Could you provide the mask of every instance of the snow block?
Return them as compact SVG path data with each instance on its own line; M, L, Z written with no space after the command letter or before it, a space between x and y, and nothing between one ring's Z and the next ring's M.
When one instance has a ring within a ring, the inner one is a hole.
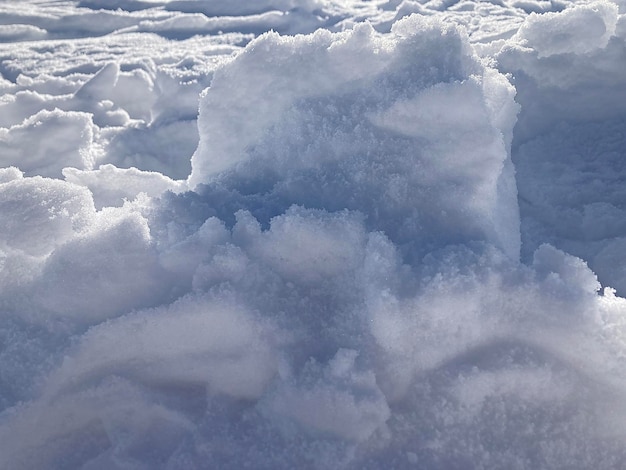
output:
M198 125L201 140L193 158L189 185L202 193L202 186L220 185L243 194L268 194L283 213L292 204L335 211L347 209L367 214L367 229L385 232L412 260L440 246L483 240L500 248L512 259L519 258L519 223L514 176L508 152L517 112L512 85L496 71L484 66L473 54L463 34L456 28L414 15L395 24L390 35L377 34L369 24L359 25L351 31L335 34L322 30L308 36L284 37L270 32L254 41L232 61L216 71L211 86L202 93Z

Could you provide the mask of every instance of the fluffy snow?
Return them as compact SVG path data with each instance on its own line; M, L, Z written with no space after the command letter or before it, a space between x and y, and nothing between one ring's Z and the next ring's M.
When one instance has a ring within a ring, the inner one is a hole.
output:
M559 1L265 0L257 2L137 0L32 1L3 1L0 12L0 469L412 469L618 469L626 459L626 168L626 4L606 1Z

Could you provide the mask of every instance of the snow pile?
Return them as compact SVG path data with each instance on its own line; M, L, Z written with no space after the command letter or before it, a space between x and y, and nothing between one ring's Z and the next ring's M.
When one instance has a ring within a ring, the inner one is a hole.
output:
M90 73L69 72L57 63L59 78L20 75L0 82L6 94L0 139L0 266L0 467L13 469L396 468L618 468L626 457L625 300L602 286L585 262L566 251L592 259L605 279L618 282L623 231L620 187L624 105L623 18L613 4L599 2L543 15L530 15L516 35L474 48L462 29L417 14L397 21L386 34L365 23L343 32L320 31L303 36L260 35L231 60L213 57L236 49L184 38L198 47L194 56L142 61L136 57L79 64ZM296 9L295 2L275 0L240 7L227 2L170 1L155 11L147 1L113 1L137 22L168 20L170 12L257 15L270 8ZM200 98L199 139L187 181L170 178L184 166L160 147L171 139L187 140L190 96L210 81ZM380 18L417 8L412 1L381 4ZM302 11L310 16L332 5L311 0ZM120 31L115 47L142 36ZM457 11L437 1L423 11ZM480 59L474 51L498 51L491 61ZM105 8L104 1L88 0L82 8ZM1 69L10 77L15 61Z

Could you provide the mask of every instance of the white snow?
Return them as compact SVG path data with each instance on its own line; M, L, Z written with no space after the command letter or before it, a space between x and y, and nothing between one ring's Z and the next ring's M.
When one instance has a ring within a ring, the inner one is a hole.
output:
M626 166L626 4L606 1L272 0L241 2L188 0L42 1L3 1L0 14L0 469L351 469L408 468L617 469L626 461Z

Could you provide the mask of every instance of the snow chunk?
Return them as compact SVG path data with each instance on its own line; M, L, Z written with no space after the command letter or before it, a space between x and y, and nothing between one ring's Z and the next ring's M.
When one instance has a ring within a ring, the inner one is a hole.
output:
M571 298L578 292L595 293L599 291L601 287L596 277L584 261L580 259L567 254L549 245L544 244L537 249L534 255L533 266L539 276L548 278L556 285L567 286L572 291L568 293Z
M615 34L618 17L618 6L605 0L584 5L578 5L562 12L540 14L532 13L521 27L516 35L519 41L526 46L532 48L538 52L538 57L547 57L557 54L573 53L583 54L606 46L610 38Z
M350 441L364 441L383 425L390 416L390 411L384 396L377 386L374 373L370 371L359 371L355 364L358 355L357 351L340 349L324 369L313 361L307 364L301 376L293 384L286 380L261 406L270 420L287 420L283 424L285 432L294 432L289 426L294 423L303 428L306 433L314 435L329 435Z
M95 211L90 191L76 185L57 180L45 179L41 177L23 178L17 170L9 168L2 171L4 182L0 183L0 216L3 226L0 232L0 246L7 246L37 256L47 255L60 245L87 229L93 218Z
M23 179L23 172L18 169L19 168L13 167L9 167L7 168L0 168L0 184L9 182L14 180Z
M75 94L75 98L91 101L99 98L100 99L110 96L119 76L120 70L119 64L113 62L105 65L84 84Z
M365 237L360 216L346 212L331 215L323 211L306 210L295 206L288 210L285 214L272 219L270 231L262 232L258 223L249 213L241 212L237 214L237 222L233 230L233 239L248 250L254 257L262 260L269 268L294 282L316 283L354 269L361 261L361 248L364 244Z
M199 121L200 143L192 159L191 186L207 192L218 183L247 194L269 190L284 210L292 204L336 210L351 209L368 214L368 229L383 230L411 256L418 256L434 245L485 239L504 250L511 258L517 258L519 247L516 192L508 151L517 109L513 102L514 90L504 78L481 64L471 53L465 39L456 29L414 15L395 24L391 37L379 35L367 24L357 26L352 32L334 34L321 30L310 36L284 37L269 33L252 42L235 60L216 71L211 86L202 95Z
M4 165L16 165L30 176L38 175L50 177L60 177L62 168L66 166L74 166L81 169L91 169L94 164L98 149L94 144L96 129L92 121L91 115L83 112L63 111L56 109L52 111L43 110L27 119L21 124L5 129L0 128L0 162Z
M152 246L149 228L146 219L137 211L128 205L121 208L110 208L99 213L89 232L70 240L55 250L47 260L41 277L34 288L37 293L35 299L45 310L80 324L91 324L127 312L132 309L156 305L168 297L169 292L162 287L167 281Z
M64 168L62 172L65 177L66 181L89 188L93 194L95 202L99 207L108 206L120 206L126 198L131 200L143 193L151 197L156 197L166 191L182 191L185 187L184 182L175 181L160 173L143 171L133 168L121 169L110 164L100 166L97 170L81 170L74 168Z

